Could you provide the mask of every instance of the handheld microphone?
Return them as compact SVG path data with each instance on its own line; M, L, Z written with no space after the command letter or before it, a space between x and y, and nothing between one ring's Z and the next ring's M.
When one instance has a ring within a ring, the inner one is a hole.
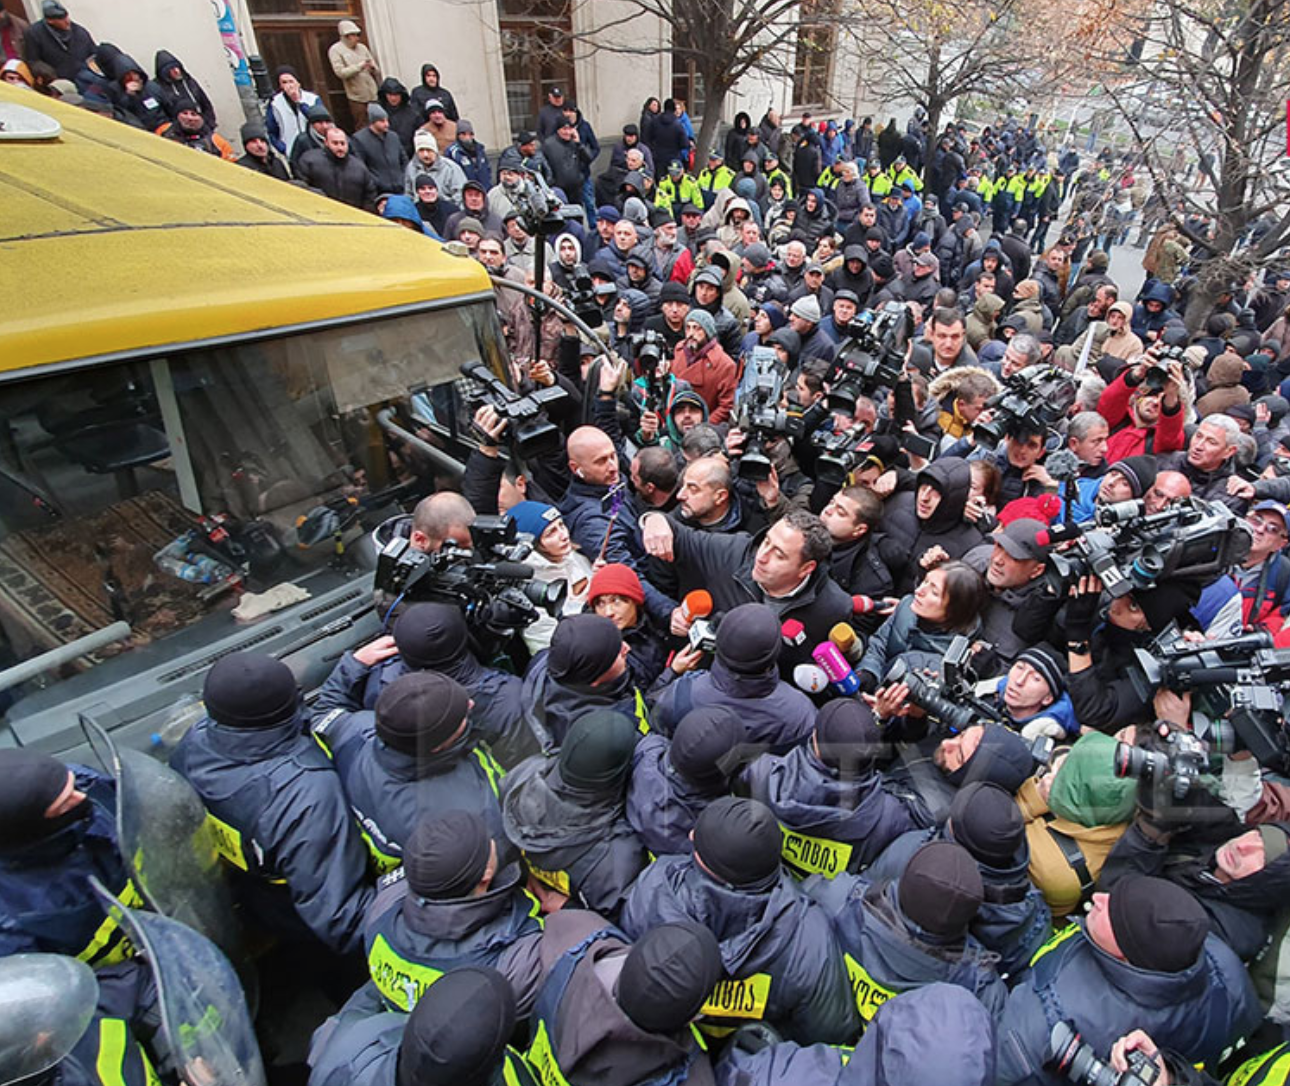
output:
M806 638L804 626L800 621L793 619L788 619L781 625L781 635L784 642L791 647L799 647L805 643Z
M851 597L852 603L853 614L862 615L870 613L878 606L878 602L871 597L863 595L854 595Z
M793 683L799 689L809 694L819 693L827 688L829 684L828 677L823 670L813 664L804 664L795 665L793 672Z
M838 647L851 665L858 664L863 657L864 649L863 643L852 626L847 623L838 623L829 632L829 640Z
M812 652L812 656L816 663L825 673L836 691L844 696L851 696L860 691L860 681L857 675L836 644L831 641L819 643Z
M1045 546L1060 544L1078 538L1084 534L1083 526L1059 522L1042 531L1036 533L1035 540L1039 546Z
M692 622L697 619L709 616L713 609L713 601L710 593L702 589L690 591L681 602L681 611L683 619L688 623Z

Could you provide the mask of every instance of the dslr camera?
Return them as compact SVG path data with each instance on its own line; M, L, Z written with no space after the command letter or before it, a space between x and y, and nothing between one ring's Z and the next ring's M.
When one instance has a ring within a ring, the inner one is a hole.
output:
M1169 378L1168 365L1172 362L1178 362L1185 368L1189 365L1182 346L1156 345L1147 352L1148 364L1143 377L1143 386L1152 392L1157 394L1163 392Z
M515 392L480 362L462 363L459 371L475 385L473 394L468 390L465 397L473 410L485 402L508 421L518 455L525 458L557 452L561 446L561 432L546 416L544 406L567 398L567 392L558 384L545 388L536 388L522 395Z
M602 300L617 294L616 287L612 284L597 285L590 274L585 263L577 263L570 272L571 288L567 293L569 304L577 316L593 329L601 327L604 323Z
M659 378L659 370L666 349L664 340L661 334L653 330L649 330L633 334L627 339L639 372L644 379L646 388L644 402L644 410L661 414L665 401L665 394Z
M950 734L956 734L975 724L1000 723L1000 717L994 706L976 696L975 689L979 679L971 665L972 644L968 637L960 635L953 639L942 660L939 674L929 674L910 667L905 659L899 658L890 667L883 681L885 686L903 682L910 689L909 701L920 708L931 721Z
M1164 749L1155 750L1118 741L1113 756L1113 770L1116 777L1131 778L1152 783L1154 792L1166 785L1170 787L1175 801L1184 801L1201 776L1208 771L1210 758L1207 744L1190 732L1170 726L1167 735L1155 737Z
M1090 1045L1086 1043L1070 1021L1057 1021L1051 1028L1048 1049L1047 1067L1077 1086L1153 1086L1159 1077L1160 1069L1156 1062L1138 1049L1127 1054L1128 1070L1118 1073L1106 1062L1100 1059Z
M848 324L826 381L831 388L843 385L856 388L865 393L894 386L903 371L907 345L914 328L913 314L902 302L890 301L877 310L871 309L862 311Z
M745 399L738 427L747 435L744 448L739 457L738 470L740 477L756 482L768 479L773 465L766 449L766 444L777 438L795 439L805 431L802 412L779 406L779 382L775 374L759 371L752 390Z
M388 595L411 602L438 601L459 606L473 631L506 638L519 634L543 613L557 616L568 594L567 581L543 582L534 580L534 568L523 561L533 550L527 536L520 540L514 522L505 516L478 516L471 527L472 548L466 549L449 544L433 555L414 548L406 536L397 536L383 545L378 554L374 588Z
M977 444L993 450L1006 435L1046 434L1066 416L1075 399L1077 390L1073 378L1063 370L1054 366L1040 364L1030 366L1005 379L1003 389L987 401L986 409L993 412L992 420L975 424L972 433Z

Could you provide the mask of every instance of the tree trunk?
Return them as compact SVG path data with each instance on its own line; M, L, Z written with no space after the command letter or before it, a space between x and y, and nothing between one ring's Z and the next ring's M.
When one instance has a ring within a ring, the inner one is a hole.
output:
M1249 264L1241 260L1221 255L1208 260L1200 269L1189 297L1183 318L1189 332L1194 336L1203 330L1206 321L1213 309L1218 296L1236 282L1244 282L1251 270Z
M924 143L924 161L922 175L925 185L925 192L940 132L940 121L945 105L938 99L929 97L926 108L928 113L927 128Z

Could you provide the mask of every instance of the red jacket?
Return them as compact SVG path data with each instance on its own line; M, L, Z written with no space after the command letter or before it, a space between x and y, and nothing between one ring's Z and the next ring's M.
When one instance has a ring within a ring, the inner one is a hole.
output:
M709 407L709 422L718 425L727 421L733 412L737 382L737 367L715 339L709 339L696 353L685 339L677 344L670 371L679 379L688 382Z
M1181 403L1171 412L1162 404L1159 421L1152 427L1133 426L1129 408L1130 401L1138 386L1128 384L1126 369L1101 394L1097 408L1112 430L1107 449L1107 462L1111 463L1132 456L1147 453L1147 437L1153 430L1155 435L1150 454L1157 455L1184 449L1184 415ZM1117 430L1117 426L1126 422L1130 423Z

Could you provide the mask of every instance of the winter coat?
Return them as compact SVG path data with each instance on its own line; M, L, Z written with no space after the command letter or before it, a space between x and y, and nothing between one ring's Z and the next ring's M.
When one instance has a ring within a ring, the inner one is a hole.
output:
M680 120L675 114L660 112L655 117L648 136L645 140L652 152L654 161L661 172L665 171L669 163L675 160L687 161L688 155L688 139Z
M843 872L858 873L875 860L891 842L919 825L914 808L885 784L881 775L872 769L838 771L827 766L819 759L808 742L783 755L764 754L745 770L741 778L749 796L766 804L784 828L783 861L801 874L820 874L829 879Z
M408 155L392 126L381 137L369 127L362 128L351 137L351 150L356 153L371 175L378 193L403 193L404 171Z
M252 915L293 913L318 939L338 953L347 953L359 947L362 915L374 896L368 877L368 855L333 763L307 733L301 717L268 729L230 729L206 717L186 734L170 758L170 766L190 782L209 812L216 829L217 851L232 869L236 884Z
M685 339L679 343L673 357L671 372L679 379L687 382L703 399L709 410L709 421L716 426L730 419L734 406L734 397L737 380L737 367L718 339L708 339L697 351Z
M296 172L299 179L327 196L357 208L370 210L374 207L378 193L371 174L358 154L347 153L343 158L337 158L328 148L319 148L305 153L300 159Z
M703 1018L714 1026L736 1026L749 1019L764 1021L789 1039L804 1042L848 1043L855 1035L858 1020L838 946L824 910L804 896L788 874L782 872L774 885L765 892L739 891L723 885L704 872L689 856L661 857L645 870L632 888L622 915L622 930L635 939L662 923L691 920L704 924L717 937L726 974L734 983L728 995L743 998L740 1016L721 1015L716 1007ZM734 997L717 1003L741 1002Z
M1244 360L1237 354L1225 352L1213 361L1207 373L1209 391L1198 399L1195 405L1198 416L1202 418L1211 414L1225 414L1230 407L1250 403L1250 392L1240 384L1245 368Z
M302 89L299 102L292 102L281 90L272 97L265 112L266 130L273 148L285 155L293 148L298 137L307 130L308 122L305 115L310 106L317 104L320 100L317 94Z
M643 696L632 683L629 671L614 682L594 687L565 685L552 677L547 670L549 649L532 659L523 681L523 701L527 723L543 749L553 751L558 749L573 722L588 711L595 709L610 709L636 721L643 735L649 730L649 719L645 709Z
M571 140L565 141L553 133L542 142L543 152L551 168L553 185L563 190L568 200L576 202L580 199L584 179L588 176L588 170L594 155L585 144Z
M767 747L771 752L782 754L805 740L814 731L815 707L806 695L780 679L775 670L759 675L741 675L733 672L718 658L710 670L686 672L665 687L651 710L651 726L670 738L681 720L694 708L720 705L732 707L743 719L748 743Z
M333 43L327 51L327 58L336 77L343 83L346 97L351 102L367 103L376 101L380 74L370 49L361 41L351 48L342 38ZM374 66L372 71L365 66L370 62Z
M460 166L442 154L437 157L433 166L428 167L414 154L405 167L403 185L404 194L416 200L415 181L418 175L427 174L435 180L438 186L440 198L455 204L460 204L462 189L466 182L466 177Z
M1162 403L1158 422L1151 427L1135 426L1130 409L1130 400L1139 383L1133 381L1130 370L1126 368L1104 389L1099 398L1097 408L1112 430L1107 449L1107 462L1112 463L1127 457L1148 453L1156 455L1182 449L1185 443L1183 430L1184 416L1181 404L1171 411Z
M440 85L432 88L426 85L425 78L432 71L438 80L440 73L435 65L427 63L422 65L419 85L411 91L411 102L419 117L418 124L422 123L426 114L426 104L431 100L437 100L443 105L446 118L455 123L460 119L454 95L446 88Z
M506 837L523 852L532 877L583 906L611 919L618 915L630 886L647 863L644 847L625 817L625 806L623 794L589 796L571 789L560 779L556 759L536 754L507 775L503 784L502 807Z
M983 537L976 525L964 520L963 515L971 485L971 472L967 461L954 457L944 457L933 462L918 477L919 482L932 481L943 494L939 503L927 521L919 521L908 552L908 561L896 585L898 593L911 592L922 572L917 560L931 547L940 545L951 558L959 558L982 542Z
M58 78L74 80L96 48L96 43L87 29L78 23L72 22L67 32L57 31L42 19L30 25L23 37L23 56L28 65L43 63L54 69Z
M467 180L476 182L486 190L492 186L492 177L486 149L477 139L472 141L469 146L459 136L448 148L444 154L460 167Z
M626 818L652 855L688 854L692 849L689 835L703 809L726 792L723 786L703 789L684 778L671 765L669 759L671 740L658 732L653 732L638 743L633 755L631 778L627 792Z
M957 635L952 631L940 629L916 616L913 611L913 596L907 594L870 640L860 664L856 669L858 673L869 674L878 686L897 659L907 653L928 653L942 656Z
M377 92L377 101L386 111L390 124L390 128L398 137L406 155L410 157L413 152L413 140L415 132L424 118L412 103L408 90L401 81L392 76L387 76L381 83ZM400 103L396 106L391 99L391 95L401 95Z
M203 116L208 127L214 131L217 127L217 117L213 106L203 87L189 74L177 57L165 50L158 50L155 56L155 80L149 83L145 91L158 97L171 119L176 118L180 109L187 107L196 108ZM175 66L179 66L182 72L177 79L172 79L167 75Z
M995 323L1005 307L1005 301L996 294L988 293L976 299L966 321L966 334L969 345L975 350L979 350L983 344L994 337Z
M1012 990L998 1030L999 1061L998 1082L1002 1085L1057 1086L1065 1080L1045 1068L1051 1026L1058 1020L1070 1020L1094 1052L1107 1053L1129 1024L1147 1033L1160 1047L1174 1050L1190 1061L1215 1066L1226 1047L1253 1031L1262 1015L1252 984L1237 956L1217 936L1209 935L1196 962L1181 972L1165 973L1140 969L1115 958L1094 944L1083 924L1076 923L1059 934L1040 955L1026 981Z

